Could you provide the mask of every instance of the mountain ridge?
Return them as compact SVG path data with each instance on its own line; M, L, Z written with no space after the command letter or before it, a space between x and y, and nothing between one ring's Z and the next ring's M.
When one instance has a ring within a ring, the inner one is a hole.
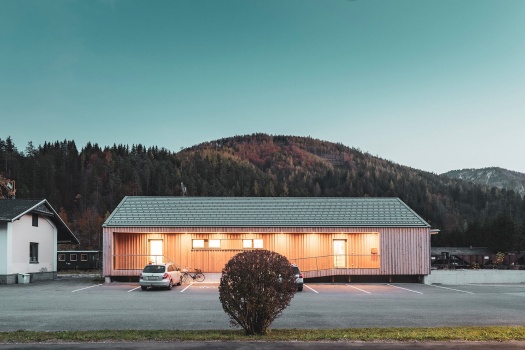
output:
M512 190L518 193L522 198L525 197L525 173L510 170L499 167L489 167L485 168L471 168L454 170L441 174L453 178L465 180L470 182L503 189Z
M432 244L439 246L485 246L495 250L504 251L525 249L525 200L515 192L428 172L399 164L342 144L307 137L276 135L258 133L219 139L199 144L174 153L163 148L154 147L117 145L102 147L88 142L79 152L73 141L46 143L42 146L27 148L25 153L17 150L11 140L0 140L0 162L7 178L16 180L18 198L46 198L86 244L83 248L100 249L100 224L125 196L199 196L378 197L398 197L434 228L442 230L440 234L432 236Z

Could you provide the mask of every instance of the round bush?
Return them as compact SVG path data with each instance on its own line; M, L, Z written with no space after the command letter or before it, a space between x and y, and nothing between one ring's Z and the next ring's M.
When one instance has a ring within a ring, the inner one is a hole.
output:
M291 265L287 258L275 252L264 250L253 250L240 253L231 258L223 269L219 287L220 301L225 312L229 315L232 326L241 326L248 335L267 333L271 324L290 303L297 290Z

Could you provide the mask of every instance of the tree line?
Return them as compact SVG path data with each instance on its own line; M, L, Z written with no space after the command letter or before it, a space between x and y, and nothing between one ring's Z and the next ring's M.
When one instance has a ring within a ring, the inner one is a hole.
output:
M503 252L525 250L525 200L513 191L479 185L422 171L398 164L343 145L305 137L254 134L221 139L197 145L175 153L164 148L117 144L102 147L89 142L79 150L73 140L50 142L35 147L30 141L23 151L18 149L11 138L0 139L0 173L16 182L17 198L46 198L81 240L81 249L101 249L101 224L125 196L181 196L185 186L187 196L204 196L385 197L399 197L434 228L440 229L441 233L432 237L433 246L482 246Z

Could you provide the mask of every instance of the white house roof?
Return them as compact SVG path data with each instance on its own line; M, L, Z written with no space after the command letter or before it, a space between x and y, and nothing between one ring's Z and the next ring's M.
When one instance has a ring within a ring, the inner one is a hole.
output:
M104 223L103 227L429 227L431 226L398 198L346 198L306 197L153 197L131 196L125 197Z
M66 243L79 244L79 241L48 202L44 199L0 199L0 222L13 222L23 216L23 215L36 213L37 214L49 217L52 222L57 226L57 237L58 243Z

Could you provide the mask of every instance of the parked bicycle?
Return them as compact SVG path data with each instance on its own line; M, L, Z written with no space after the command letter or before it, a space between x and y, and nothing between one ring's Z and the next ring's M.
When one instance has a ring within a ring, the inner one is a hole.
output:
M189 272L187 268L186 268L182 270L182 272L181 279L182 283L186 283L190 281L190 278L197 281L198 282L202 282L206 279L201 269L195 269L195 273L193 274Z

